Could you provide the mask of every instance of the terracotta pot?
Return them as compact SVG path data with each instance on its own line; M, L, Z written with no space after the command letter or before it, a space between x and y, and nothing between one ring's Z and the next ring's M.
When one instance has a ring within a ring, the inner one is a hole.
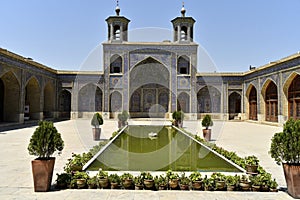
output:
M118 189L119 185L118 183L111 183L111 189Z
M185 184L180 184L180 189L183 190L189 190L189 185Z
M88 187L90 189L97 189L97 184L89 184Z
M247 173L254 174L256 174L257 173L258 165L246 165L246 169Z
M239 183L240 186L242 191L249 191L250 187L250 183L248 182L243 182Z
M227 185L227 191L234 191L235 190L235 186L233 185Z
M123 182L123 186L125 189L129 189L132 188L133 183L132 179L124 179Z
M45 192L50 190L52 179L54 166L55 162L55 158L53 157L52 157L47 160L36 159L32 161L32 170L34 182L34 191L37 192Z
M158 186L158 190L166 190L167 188L166 184L161 184Z
M76 182L78 189L84 188L86 185L86 179L77 179Z
M206 141L211 141L211 129L203 129L203 136Z
M144 180L144 182L145 188L149 189L153 188L154 184L154 180Z
M202 181L193 181L192 184L193 189L196 190L200 190L202 187Z
M178 180L177 179L173 179L169 181L170 190L171 189L176 189L178 186Z
M103 179L99 179L99 184L100 188L107 188L109 184L109 182L107 178L101 178Z
M143 190L143 185L135 185L135 190Z
M216 181L215 184L216 184L216 188L217 190L221 190L225 189L225 181Z
M261 187L262 186L256 185L252 185L251 189L252 187L252 191L256 192L260 191Z
M283 165L284 173L287 185L288 193L294 198L300 198L300 165L298 164L299 165L288 164L284 163Z
M95 141L100 140L101 130L101 128L94 128L92 129L93 131L93 138Z

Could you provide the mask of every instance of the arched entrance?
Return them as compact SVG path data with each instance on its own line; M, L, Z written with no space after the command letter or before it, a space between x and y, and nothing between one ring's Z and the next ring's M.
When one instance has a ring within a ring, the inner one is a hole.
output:
M198 111L198 113L220 113L221 109L221 93L215 87L211 86L205 86L197 93Z
M189 113L190 104L189 95L185 92L183 92L179 94L177 100L178 100L177 103L177 110L180 110L184 112L185 113Z
M147 84L143 86L142 86L136 90L134 92L131 96L130 103L130 107L129 112L130 110L131 117L165 117L165 113L168 112L169 108L169 90L165 87L161 85L157 84Z
M290 85L288 91L288 117L291 118L296 119L300 119L300 76L298 75L296 75Z
M11 72L6 72L0 79L0 121L9 122L19 122L19 114L21 113L20 108L20 85L15 75Z
M273 81L270 81L266 89L265 98L265 113L266 117L265 120L268 121L273 122L277 122L278 120L278 99L277 86L275 85Z
M53 85L51 83L47 83L44 89L44 108L43 112L44 118L50 118L54 117L53 114L55 107L55 94Z
M4 84L1 78L0 81L0 122L2 122L4 118Z
M100 88L95 85L91 83L90 83L81 88L78 94L78 107L79 117L82 117L82 112L89 112L102 111L102 92Z
M255 87L253 86L251 86L251 88L248 99L249 99L249 119L252 120L257 120L257 91Z
M59 99L59 106L60 118L63 118L70 119L71 105L71 93L69 91L65 90L64 90L60 92Z
M238 116L239 113L241 113L241 95L236 92L234 92L230 94L229 99L229 106L228 104L229 110L229 120L234 119L234 117Z
M122 112L122 96L120 92L116 91L115 90L112 94L111 92L110 99L110 104L109 108L111 115L110 117L115 117L114 113L117 112Z
M130 96L129 109L131 117L165 117L165 114L169 112L170 98L171 93L169 89L169 72L167 68L162 64L158 61L151 57L149 57L136 65L131 69L130 74Z
M28 106L29 106L29 116L28 114L29 119L35 119L40 120L41 116L40 115L41 110L40 93L40 87L36 78L32 77L28 82L25 89L25 105ZM26 115L28 113L25 113L25 117Z

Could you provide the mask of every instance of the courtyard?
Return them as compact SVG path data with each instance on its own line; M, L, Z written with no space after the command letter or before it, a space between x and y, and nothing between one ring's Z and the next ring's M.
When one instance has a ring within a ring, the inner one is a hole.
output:
M197 199L201 198L210 199L292 199L286 192L282 191L275 193L270 192L266 193L244 192L225 192L217 191L213 192L199 191L158 191L160 192L146 191L110 190L75 190L71 189L58 191L54 190L47 193L34 193L31 169L31 161L35 158L28 154L27 147L30 138L36 127L29 127L25 128L0 132L1 153L0 170L1 174L0 183L0 198L3 199L93 199ZM280 188L286 188L282 167L277 165L273 160L268 153L272 136L277 132L281 131L282 127L266 125L248 122L225 121L214 121L212 140L218 145L230 151L235 151L239 156L255 155L260 159L260 163L277 181ZM65 147L61 155L56 155L56 162L52 181L54 184L56 177L56 173L61 173L68 158L70 158L72 153L84 153L99 142L93 140L91 127L89 119L78 119L74 120L63 121L55 123L56 127L61 134L65 143ZM101 139L109 139L112 132L117 130L117 120L105 120L102 130ZM129 124L138 125L151 125L170 124L170 121L161 119L137 119L133 120L129 120ZM184 121L183 127L188 131L194 134L202 135L202 129L200 121Z

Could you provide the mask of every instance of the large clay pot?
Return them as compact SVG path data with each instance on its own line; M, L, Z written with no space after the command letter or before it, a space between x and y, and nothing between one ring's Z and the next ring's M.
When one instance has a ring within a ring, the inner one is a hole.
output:
M32 170L34 182L34 191L37 192L46 192L50 190L52 179L54 166L55 162L55 158L53 157L50 158L46 160L36 159L32 161Z
M203 137L204 137L206 141L211 141L211 129L203 129Z
M93 138L95 141L100 140L101 130L101 128L93 128Z
M300 198L300 165L290 164L286 164L284 163L283 165L284 173L286 181L288 192L293 198Z
M257 173L258 165L246 165L246 169L247 173L252 174L256 174Z
M108 178L103 178L99 179L99 187L102 188L107 188L109 186L109 182Z

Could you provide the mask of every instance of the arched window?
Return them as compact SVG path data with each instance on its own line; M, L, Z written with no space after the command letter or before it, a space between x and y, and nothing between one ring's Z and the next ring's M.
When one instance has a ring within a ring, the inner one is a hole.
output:
M179 94L178 99L177 106L177 110L181 110L182 111L185 113L189 113L189 109L190 105L189 96L187 93L183 92Z
M178 74L189 74L190 72L190 62L188 57L186 56L180 56L178 59L177 66L177 70Z
M187 39L187 27L183 26L181 27L180 36L180 40L182 41L186 41Z
M241 113L241 95L236 92L232 92L234 93L230 94L229 99L229 103L228 101L229 107L229 119L234 119L235 116L238 116L239 113Z
M110 62L110 73L122 73L122 57L118 55L115 55L111 57Z
M119 25L115 25L114 28L114 33L113 31L114 35L114 39L116 40L120 40L121 36L120 26Z

